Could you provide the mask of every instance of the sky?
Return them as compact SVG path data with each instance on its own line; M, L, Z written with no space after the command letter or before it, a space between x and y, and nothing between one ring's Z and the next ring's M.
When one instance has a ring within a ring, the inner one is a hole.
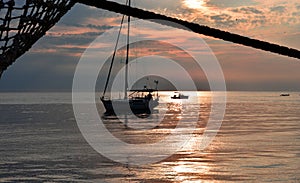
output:
M83 53L96 38L113 28L119 26L121 19L121 15L103 10L77 4L42 38L25 54L6 70L0 81L0 91L71 91L73 78L76 67ZM162 1L154 0L132 0L132 6L174 17L250 37L282 45L300 50L300 2L296 0L274 0L270 1L252 0L235 1L231 0L166 0ZM263 51L204 36L197 35L206 42L219 62L224 74L227 90L250 91L300 91L300 60ZM197 82L198 89L208 90L206 83L201 83L203 75L201 69L194 72L194 78ZM179 35L175 35L179 42L185 38ZM150 30L141 33L150 36ZM126 0L114 0L123 4ZM160 39L159 34L154 34L155 38ZM166 68L166 73L170 69Z

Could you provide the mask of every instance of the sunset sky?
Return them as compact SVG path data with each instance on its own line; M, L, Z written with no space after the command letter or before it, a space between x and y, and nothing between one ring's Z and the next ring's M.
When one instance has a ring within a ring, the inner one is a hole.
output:
M103 10L77 4L45 36L36 43L32 49L20 58L5 72L0 81L0 91L71 91L73 76L77 64L82 54L88 46L95 38L111 28L118 26L121 20L121 15ZM133 6L193 22L250 37L282 45L300 50L300 0L274 0L270 1L252 0L235 1L231 0L165 0L161 1L155 0L132 0ZM300 60L263 51L199 35L209 46L219 61L223 71L228 90L253 90L300 91ZM116 0L116 1L124 4L125 0Z

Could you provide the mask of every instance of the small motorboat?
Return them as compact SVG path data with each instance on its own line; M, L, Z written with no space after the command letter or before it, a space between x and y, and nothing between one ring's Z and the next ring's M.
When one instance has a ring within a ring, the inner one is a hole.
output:
M171 95L171 99L188 99L189 97L189 96L176 92L175 93L172 97Z
M280 94L280 96L290 96L290 94L288 93L284 93Z

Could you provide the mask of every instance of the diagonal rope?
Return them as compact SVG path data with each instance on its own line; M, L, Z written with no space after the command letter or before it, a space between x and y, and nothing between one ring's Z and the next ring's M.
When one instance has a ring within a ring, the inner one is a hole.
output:
M164 25L166 25L177 28L182 29L186 29L197 33L216 38L250 47L279 54L282 55L300 59L300 51L296 49L290 48L276 44L251 38L228 32L202 25L197 24L182 20L174 18L148 11L136 8L126 6L118 3L105 0L77 0L77 2L91 6L127 15L142 19L144 19Z

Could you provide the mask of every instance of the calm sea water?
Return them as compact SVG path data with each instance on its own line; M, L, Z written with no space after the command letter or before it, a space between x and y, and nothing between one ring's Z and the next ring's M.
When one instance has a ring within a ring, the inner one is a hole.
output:
M98 153L86 142L79 130L74 115L71 100L71 94L67 93L0 93L0 182L136 182L251 182L300 182L300 93L293 93L288 97L280 97L278 92L227 92L227 100L226 113L220 129L213 142L203 151L191 147L177 152L170 157L157 163L145 165L130 165L130 159L126 165L112 161ZM167 100L170 93L162 93L162 98L166 98L164 105L160 105L160 111L165 111L167 116L163 124L158 124L155 128L148 130L126 128L116 118L109 118L104 120L109 130L117 137L129 143L148 143L152 140L160 140L169 134L169 130L176 126L176 121L183 118L188 122L192 122L190 117L198 113L199 108L190 106L187 114L183 117L180 111L181 101ZM199 137L205 129L211 108L211 93L207 92L199 92L200 102L200 116L194 135Z

